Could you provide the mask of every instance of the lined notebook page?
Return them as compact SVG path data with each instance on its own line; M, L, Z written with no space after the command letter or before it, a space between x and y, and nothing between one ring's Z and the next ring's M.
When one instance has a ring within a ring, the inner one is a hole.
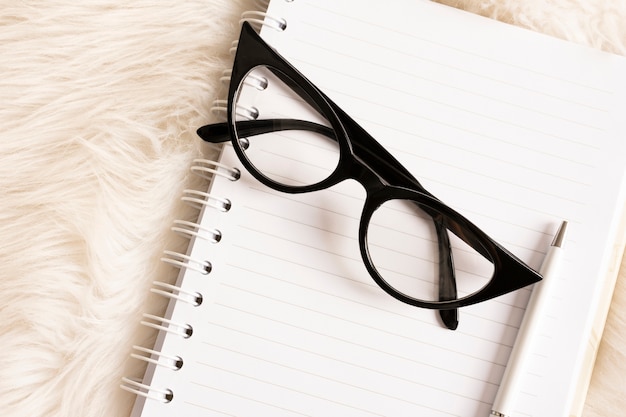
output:
M519 416L567 416L602 283L608 268L617 220L623 206L626 148L624 116L626 60L428 2L395 0L376 6L355 0L273 1L268 13L287 19L284 33L265 28L261 35L397 157L430 192L464 215L537 270L561 219L570 221L565 264L516 408ZM436 312L404 305L380 290L363 267L356 240L364 193L359 185L348 182L322 192L294 195L275 192L258 183L245 171L227 144L220 161L243 171L237 183L216 177L211 192L233 201L228 213L206 212L201 223L224 232L218 245L197 239L190 255L213 262L213 271L208 277L188 271L183 277L183 287L202 292L205 301L197 308L178 302L171 320L190 323L195 330L191 338L166 337L162 352L183 355L185 363L180 371L156 371L151 385L171 388L175 397L169 405L146 401L144 415L255 416L383 416L481 417L488 416L530 294L529 287L461 311L458 331L444 329Z

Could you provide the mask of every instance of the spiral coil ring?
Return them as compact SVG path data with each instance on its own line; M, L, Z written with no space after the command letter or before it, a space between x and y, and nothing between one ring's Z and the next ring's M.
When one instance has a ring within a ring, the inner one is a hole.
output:
M264 12L256 11L247 11L242 14L239 23L248 22L257 30L264 26L268 27L281 32L287 29L287 21L283 18L275 17ZM242 106L238 106L235 110L237 115L252 120L256 120L259 116L258 108L247 108ZM245 83L251 85L260 90L267 88L267 79L253 75L246 78ZM227 111L227 104L226 100L215 100L211 108L211 112L217 115L224 115ZM233 57L236 53L238 45L238 41L234 40L231 44L229 51ZM230 71L226 70L220 78L221 83L227 83L230 79Z
M127 377L123 377L122 380L121 388L136 395L155 400L163 403L167 403L171 402L173 398L173 394L172 390L168 389L158 389L142 383L136 380Z
M178 356L174 356L166 355L161 352L135 345L133 348L136 351L141 352L141 354L135 353L131 353L131 357L145 362L164 367L168 369L175 370L179 370L183 367L183 362L182 358ZM150 355L145 357L145 354Z
M259 111L256 107L248 107L237 105L235 109L235 112L237 116L251 120L257 120L260 114ZM217 115L224 115L228 111L227 104L228 106L227 100L223 100L214 100L213 104L211 108L211 112Z
M173 321L165 318L150 314L144 312L143 316L146 320L140 321L140 324L151 328L169 333L175 334L186 339L192 336L193 330L192 326L186 323L182 324Z
M182 220L174 220L174 225L171 230L185 237L190 238L194 237L210 241L213 243L217 243L222 239L222 234L220 230L216 229L211 229L198 224L193 222Z
M277 18L270 15L264 12L256 11L247 11L242 14L239 23L247 22L254 26L254 27L258 29L263 26L269 27L281 32L287 29L287 23L285 19L281 18Z
M267 78L265 77L254 74L248 74L242 83L253 87L260 91L264 90L268 87L269 83ZM229 85L232 73L232 70L228 69L223 71L220 81L222 84ZM214 103L218 101L216 100ZM222 109L222 107L219 108Z
M212 265L209 261L203 260L198 260L191 257L187 255L172 251L166 250L165 249L164 253L167 257L162 257L160 260L171 265L181 268L189 269L204 275L208 275L211 271Z
M197 159L193 161L195 165L190 168L192 172L206 179L212 179L213 175L219 175L233 181L235 181L239 179L241 175L240 171L236 168L229 167L223 164L217 162L204 159Z
M223 212L228 212L232 206L230 199L213 196L211 194L197 190L185 189L181 198L181 200L187 203L191 206L197 209L201 209L203 207L211 207Z
M153 282L154 287L150 289L150 291L161 296L179 301L182 301L190 304L194 306L198 306L202 304L203 298L202 294L195 292L184 290L181 287L158 281Z
M233 40L229 49L229 51L230 55L234 57L236 54L236 53L238 46L238 40Z

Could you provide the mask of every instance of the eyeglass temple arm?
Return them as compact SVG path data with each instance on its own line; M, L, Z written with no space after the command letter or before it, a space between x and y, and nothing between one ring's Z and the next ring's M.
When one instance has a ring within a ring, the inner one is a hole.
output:
M320 134L329 138L335 140L335 136L332 129L320 124L308 121L293 119L265 119L263 120L250 120L237 122L237 127L238 135L242 137L250 137L278 131L289 130L296 130L309 131ZM227 142L231 139L227 123L217 123L200 127L196 133L205 141L211 143L220 143Z
M437 235L439 259L438 269L439 277L439 301L457 300L458 296L454 268L454 264L449 237L447 230L441 221L433 217L433 221ZM446 327L455 331L458 326L458 309L452 309L450 310L439 310L439 314Z

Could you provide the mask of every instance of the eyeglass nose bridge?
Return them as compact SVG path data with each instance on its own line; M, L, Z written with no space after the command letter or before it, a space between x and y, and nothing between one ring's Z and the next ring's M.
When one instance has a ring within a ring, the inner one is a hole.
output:
M363 186L366 192L366 203L369 198L383 192L390 185L378 172L378 170L372 167L357 155L353 154L351 158L347 161L340 161L340 165L348 162L350 166L344 166L344 172L349 172L352 179L353 179Z

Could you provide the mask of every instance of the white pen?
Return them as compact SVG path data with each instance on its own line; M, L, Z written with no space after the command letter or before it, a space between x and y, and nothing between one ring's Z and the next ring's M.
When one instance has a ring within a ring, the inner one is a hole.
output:
M531 295L499 388L490 415L498 417L511 417L515 402L520 389L521 378L527 370L527 363L535 343L539 326L547 308L555 282L559 272L563 250L562 247L568 222L563 221L550 246L540 269L543 280L535 285Z

